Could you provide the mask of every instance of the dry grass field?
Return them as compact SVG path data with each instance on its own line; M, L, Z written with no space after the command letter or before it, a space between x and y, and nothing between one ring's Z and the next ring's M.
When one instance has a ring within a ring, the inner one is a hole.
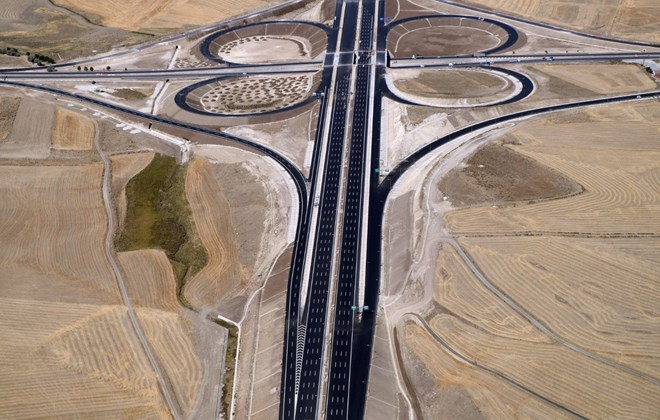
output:
M82 304L41 300L4 298L0 299L0 330L3 340L0 350L0 391L3 397L0 407L0 417L7 418L84 417L125 418L129 417L152 418L168 418L168 413L164 411L155 376L131 328L125 308L118 306Z
M3 45L12 46L23 52L29 51L47 55L58 61L89 54L100 51L106 51L114 46L143 42L151 38L149 35L129 32L119 29L100 27L89 22L79 15L61 7L57 7L48 0L7 0L2 2L2 9L0 13L0 26L3 30L0 36ZM26 66L31 65L24 57L15 59L10 63L7 59L6 66Z
M521 66L520 70L533 79L537 86L538 91L529 100L537 100L551 98L565 98L569 96L573 98L586 98L605 95L613 95L634 92L639 92L656 89L657 85L648 74L640 66L633 64L617 64L613 65L591 64L581 64L574 64L558 65L554 64L548 65L536 64Z
M554 343L533 343L487 334L476 325L471 325L448 315L442 314L431 320L431 328L452 348L458 351L467 358L507 376L514 381L563 406L588 418L629 418L634 417L650 419L660 410L660 401L655 397L660 391L660 387L632 375L591 359Z
M52 149L77 150L87 150L91 149L95 133L94 125L91 119L85 115L62 108L57 108L55 112L55 119L52 132Z
M660 6L655 0L614 0L606 2L599 0L586 0L578 2L567 2L560 0L543 1L539 0L466 0L466 4L477 6L558 26L609 37L642 40L657 43L660 39Z
M436 264L435 275L435 281L433 287L433 298L437 304L455 317L470 322L476 323L489 334L516 340L538 343L547 343L551 341L537 330L526 320L503 302L493 298L493 294L485 288L464 264L455 250L449 246L443 246L439 252Z
M626 240L607 241L596 239L584 239L577 243L573 238L547 237L496 237L492 238L464 238L460 242L486 276L505 293L539 319L558 335L583 348L636 369L654 377L660 377L660 350L657 342L660 293L657 265L633 254L623 254L618 249L618 243ZM660 252L660 240L646 239L648 249Z
M149 341L160 364L170 379L175 397L185 418L195 418L193 411L199 399L201 386L213 386L212 384L204 381L206 375L195 345L191 330L193 325L175 312L163 311L151 309L139 309L138 315L146 336ZM206 349L209 356L213 355L215 349Z
M230 17L279 3L275 0L247 0L239 2L204 0L170 0L146 3L138 0L113 0L99 3L76 0L54 0L55 4L68 8L84 15L91 21L105 26L122 29L128 31L139 31L153 33L170 32L174 30L209 24L226 19Z
M187 283L184 290L185 299L194 307L216 307L222 302L235 295L237 289L245 279L244 268L237 262L238 247L230 212L230 205L223 193L223 189L213 176L213 169L210 163L203 159L195 159L190 164L186 178L186 195L190 204L199 236L209 256L208 264Z

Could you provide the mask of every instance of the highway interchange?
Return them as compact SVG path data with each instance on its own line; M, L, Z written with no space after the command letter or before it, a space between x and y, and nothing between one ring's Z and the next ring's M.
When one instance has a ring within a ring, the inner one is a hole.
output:
M420 148L389 172L382 182L378 173L380 150L380 113L382 96L388 92L383 79L388 63L385 39L387 34L383 0L337 0L333 27L329 29L327 53L323 61L274 65L221 65L210 68L81 73L59 71L55 73L38 72L25 68L0 71L1 84L39 91L105 108L118 114L218 137L253 149L272 158L286 170L295 182L300 201L297 233L289 279L279 415L281 419L358 419L363 417L368 381L380 277L382 212L389 191L405 171L437 147L479 129L528 116L588 105L658 97L658 92L611 97L537 108L504 115L459 129ZM322 70L319 122L309 176L305 177L297 166L279 152L256 142L209 128L161 116L157 116L39 83L43 81L94 78L155 80L196 77L213 78L277 73L307 72ZM484 58L471 56L407 58L392 60L393 67L418 67L487 66L515 62L572 61L649 58L660 58L658 53L581 54L552 55L532 54L524 56L496 55L503 48L497 48ZM523 91L510 101L520 101L531 93L533 86L522 79Z

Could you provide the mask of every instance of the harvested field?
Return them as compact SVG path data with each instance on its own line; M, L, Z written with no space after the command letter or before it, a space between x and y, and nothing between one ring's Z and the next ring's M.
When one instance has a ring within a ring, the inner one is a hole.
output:
M33 99L23 98L20 102L13 124L10 134L7 137L0 145L0 158L37 159L42 159L46 158L50 155L51 139L51 133L54 117L54 106Z
M416 396L414 405L419 418L432 419L483 418L518 418L522 417L546 419L571 418L566 413L514 386L500 380L493 375L479 368L459 361L443 349L432 336L414 322L405 322L397 333L408 386Z
M436 264L433 294L434 299L439 308L438 313L448 312L453 316L466 322L476 324L490 334L517 340L533 342L551 342L548 338L533 327L530 323L504 303L498 299L480 283L453 248L445 245L440 250Z
M114 278L103 250L103 239L106 227L106 217L100 190L102 165L98 164L79 166L0 166L0 219L4 221L0 234L0 264L3 268L0 282L5 297L30 298L42 296L62 302L81 303L117 303L119 298Z
M56 108L55 115L55 121L53 125L52 136L52 146L54 149L75 150L91 150L95 132L95 128L91 119L82 114L61 108Z
M578 112L563 113L549 119L531 122L507 134L505 141L510 148L560 172L583 186L585 190L582 194L564 199L503 208L479 207L449 212L445 217L447 227L454 232L472 233L497 232L548 232L607 235L618 234L626 236L660 234L660 198L657 193L660 170L657 164L660 159L657 122L660 117L660 105L656 101L594 108Z
M175 397L180 407L184 418L194 418L193 412L199 397L200 390L205 374L196 351L194 343L190 333L191 325L183 318L175 313L149 309L139 309L138 314L140 322L160 364L170 379ZM212 386L208 382L205 386Z
M20 104L21 98L0 97L0 141L4 140L10 133Z
M125 189L130 179L131 179L145 168L153 159L155 153L135 153L131 154L117 155L111 157L112 169L112 183L111 188L113 195L113 202L115 203L117 215L117 225L122 228L125 219L127 202Z
M103 306L1 298L0 303L0 330L3 340L0 350L0 367L3 373L0 385L3 401L0 405L0 416L6 418L64 417L68 418L82 416L109 418L113 417L170 418L159 392L155 377L132 329L125 308L117 306Z
M178 311L181 307L178 302L176 294L177 288L177 282L169 260L163 251L151 249L118 253L118 260L124 273L124 278L132 303L137 306L158 309L166 311Z
M506 294L533 314L558 335L581 347L627 365L654 377L660 377L660 352L656 338L660 332L658 324L658 302L660 298L660 280L656 277L658 266L632 254L624 255L617 250L617 243L625 244L626 239L620 239L603 250L604 243L597 239L590 239L577 242L572 238L550 237L495 237L491 238L463 238L460 242L485 275ZM648 249L660 252L660 240L647 240Z
M538 0L466 0L466 4L477 6L558 26L609 37L640 40L656 42L660 41L660 7L657 2L649 0L616 0L605 2L598 0L588 0L568 3L561 0L542 1Z
M424 337L457 353L468 365L496 371L502 383L514 382L586 418L654 418L660 409L656 396L659 392L660 358L656 337L660 334L658 319L660 248L658 227L660 162L657 121L660 115L658 102L637 102L590 108L576 112L556 114L548 118L527 121L503 135L502 144L487 145L470 158L467 169L458 170L441 180L441 189L458 198L466 194L465 204L478 206L445 212L445 226L474 264L473 270L452 246L442 245L436 261L433 302L421 312L429 325L425 327L423 318L414 318L416 325L407 324L406 347L420 359L433 353L422 353ZM574 185L571 179L585 188L578 196L569 194ZM418 399L429 394L423 385L414 387ZM406 369L415 369L414 361L403 359ZM434 379L443 382L446 374L439 370ZM491 288L515 303L510 305ZM541 201L554 195L568 197ZM427 370L432 370L430 362L423 362Z
M576 352L553 343L534 343L490 335L477 327L463 322L449 315L443 314L434 318L431 323L434 332L444 340L449 347L456 350L470 360L478 361L479 365L493 369L545 397L587 418L653 418L660 408L660 402L656 397L660 391L660 387L630 374L593 360Z
M154 33L165 33L180 29L209 24L264 7L278 3L274 0L247 0L239 2L204 0L173 0L165 2L155 2L146 4L138 0L114 0L98 4L77 0L53 0L56 4L79 12L93 22L106 26L123 29L129 31L140 31Z
M213 169L210 163L202 159L194 159L190 164L186 178L186 194L191 207L200 238L209 256L208 264L187 283L184 292L187 301L194 307L215 307L224 300L235 295L236 290L245 278L244 268L240 266L237 256L238 248L231 218L229 203L224 196L223 190L213 176Z
M490 143L484 146L468 159L464 168L456 168L442 178L438 188L448 196L453 206L457 207L475 205L486 203L503 204L507 202L548 199L573 195L582 192L582 187L577 183L559 172L539 163L535 160L517 152L503 145Z

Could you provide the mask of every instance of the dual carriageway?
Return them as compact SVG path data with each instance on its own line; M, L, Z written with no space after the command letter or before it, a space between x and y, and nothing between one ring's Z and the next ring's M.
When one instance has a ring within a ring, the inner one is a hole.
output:
M376 313L372 311L356 312L355 306L377 308L380 270L381 243L380 238L384 203L391 188L408 168L439 146L477 129L528 116L581 106L654 97L658 92L600 99L533 109L480 122L432 142L415 152L390 172L381 183L374 169L379 167L380 112L382 93L386 91L383 76L388 63L385 39L388 30L383 22L383 0L338 0L333 28L329 32L327 53L324 62L298 63L282 65L234 65L209 68L121 72L100 72L89 74L57 72L5 71L0 75L3 84L37 90L89 103L146 121L152 121L219 137L254 149L276 160L294 179L300 199L299 223L289 278L279 416L283 419L314 419L322 416L331 419L355 419L363 417ZM317 136L309 178L304 177L295 165L280 154L258 143L211 129L146 113L35 83L42 79L109 78L157 79L183 77L223 77L314 70L323 71L321 106ZM393 67L488 65L495 62L547 61L547 56L535 55L517 57L492 55L484 57L430 57L392 61ZM633 53L611 55L577 54L554 56L554 60L582 61L632 58ZM658 58L658 53L644 53L643 57Z

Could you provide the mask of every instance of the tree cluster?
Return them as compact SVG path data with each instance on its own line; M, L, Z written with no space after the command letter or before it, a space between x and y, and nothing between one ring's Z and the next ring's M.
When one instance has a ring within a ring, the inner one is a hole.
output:
M42 66L46 63L50 64L54 64L56 62L52 58L44 55L38 54L29 54L28 52L28 61L29 61L40 66Z
M0 54L6 54L6 55L18 57L22 55L21 54L17 49L10 47L3 48L5 47L1 48L0 49Z
M55 64L55 60L50 57L40 54L27 52L26 54L28 61L43 67L45 64ZM10 56L18 57L23 56L21 52L15 48L11 47L2 47L0 50L0 54L4 54Z

